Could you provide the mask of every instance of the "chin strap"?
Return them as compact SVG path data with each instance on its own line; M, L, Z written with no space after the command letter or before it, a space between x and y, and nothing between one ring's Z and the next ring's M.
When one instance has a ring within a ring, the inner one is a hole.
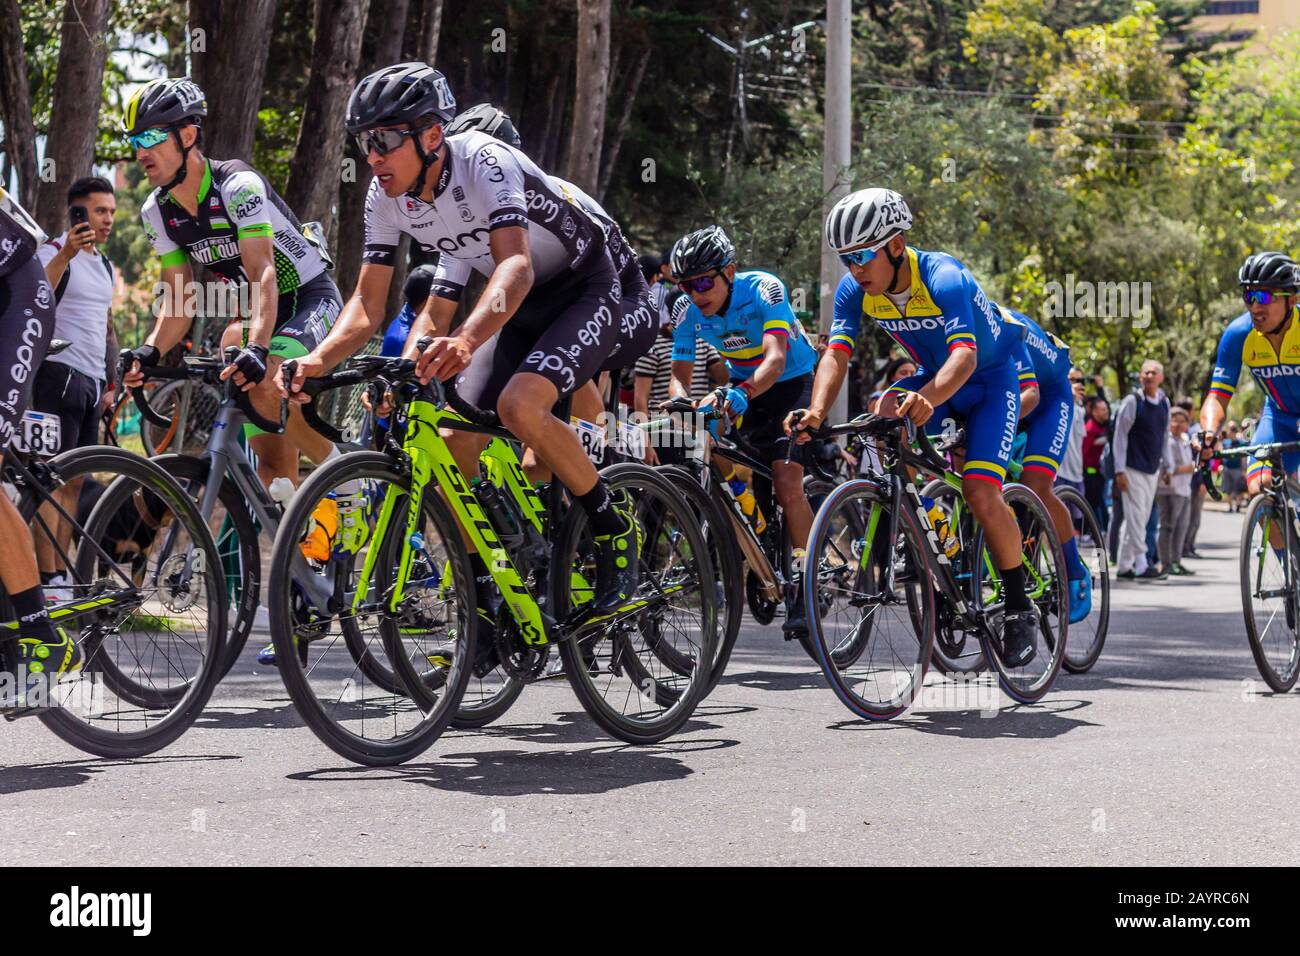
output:
M885 254L888 260L893 269L893 273L889 284L887 288L890 293L895 294L899 294L902 290L896 289L901 266L906 259L906 245L903 252L896 257L888 252L886 248Z
M728 311L734 290L734 286L727 278L724 272L719 271L719 276L728 286L728 292L727 297L717 313L723 316Z
M430 153L426 153L422 145L420 134L411 138L421 162L421 170L412 187L405 192L408 197L422 201L422 193L425 187L428 174L432 166L436 162L441 149L441 145ZM421 134L428 126L421 128Z
M173 129L171 132L175 139L182 158L180 166L176 174L170 182L160 187L163 193L169 192L186 180L189 151L193 150L193 145L186 147L183 143L179 129Z

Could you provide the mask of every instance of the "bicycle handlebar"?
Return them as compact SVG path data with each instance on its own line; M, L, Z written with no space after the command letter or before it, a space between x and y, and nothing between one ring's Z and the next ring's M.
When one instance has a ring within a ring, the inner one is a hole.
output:
M140 370L146 380L180 380L196 378L219 382L219 372L229 364L213 357L204 357L195 359L186 359L181 366L142 366ZM268 433L278 434L283 432L287 411L286 404L282 401L280 419L278 423L263 417L252 404L248 393L234 385L232 379L224 383L228 395L251 424ZM156 427L169 428L173 420L161 414L151 405L144 389L139 387L130 389L134 401L145 420ZM119 380L125 375L134 359L133 351L125 348L119 352L118 366ZM238 349L227 349L227 359L238 353Z

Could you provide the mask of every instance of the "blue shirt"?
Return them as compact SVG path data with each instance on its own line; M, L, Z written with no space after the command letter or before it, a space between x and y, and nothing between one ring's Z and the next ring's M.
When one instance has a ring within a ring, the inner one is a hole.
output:
M960 348L975 348L977 355L976 372L1003 365L1011 356L1019 334L1008 328L975 279L962 263L946 253L924 251L906 247L912 279L911 295L901 315L892 300L885 295L871 296L847 273L837 287L829 347L853 353L863 316L873 318L879 327L898 343L918 366L918 373L932 377L946 361L951 352Z
M1021 313L999 307L1006 325L1023 327L1019 340L1015 345L1013 355L1021 390L1035 385L1043 392L1054 386L1069 388L1068 379L1072 365L1068 345L1052 333L1046 331L1032 319Z
M1231 321L1221 338L1209 392L1229 402L1234 394L1243 364L1249 369L1270 403L1279 411L1292 415L1300 414L1300 307L1292 311L1291 323L1283 337L1279 354L1264 335L1254 330L1249 311Z
M694 361L696 357L696 340L702 339L715 347L725 359L733 379L748 380L763 360L763 339L766 334L786 338L788 347L785 367L779 381L784 381L810 373L816 364L817 354L790 307L784 286L777 277L762 271L736 272L726 312L707 318L687 296L678 302L679 319L673 334L673 361Z
M389 324L384 335L380 351L380 355L387 357L397 357L401 355L407 341L415 315L409 304L404 304L402 308Z

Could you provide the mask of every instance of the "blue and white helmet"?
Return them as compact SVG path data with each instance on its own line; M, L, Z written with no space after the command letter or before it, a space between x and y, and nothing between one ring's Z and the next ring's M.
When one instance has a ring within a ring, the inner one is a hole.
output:
M909 206L902 196L893 190L876 187L855 191L837 202L826 218L824 232L827 245L837 253L860 248L877 249L898 234L905 232L911 228L913 219Z

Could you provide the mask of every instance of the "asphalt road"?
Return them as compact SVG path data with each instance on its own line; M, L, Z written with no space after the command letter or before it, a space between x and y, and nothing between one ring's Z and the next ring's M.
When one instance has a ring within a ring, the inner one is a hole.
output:
M1274 696L1258 678L1241 626L1236 556L1239 516L1206 511L1194 578L1117 586L1106 652L1090 675L1063 677L1041 705L980 712L918 709L892 723L863 723L843 708L796 645L784 644L777 629L747 624L725 679L681 735L662 745L633 749L609 740L588 720L563 680L532 686L500 724L477 732L449 732L417 763L382 771L346 765L300 724L274 672L257 669L250 654L219 689L201 722L169 750L146 760L119 762L84 757L30 719L0 726L0 815L20 821L39 810L41 839L10 842L6 860L18 864L436 864L593 863L598 864L813 863L895 866L902 864L1277 864L1293 862L1300 847L1300 824L1294 823L1300 694Z

